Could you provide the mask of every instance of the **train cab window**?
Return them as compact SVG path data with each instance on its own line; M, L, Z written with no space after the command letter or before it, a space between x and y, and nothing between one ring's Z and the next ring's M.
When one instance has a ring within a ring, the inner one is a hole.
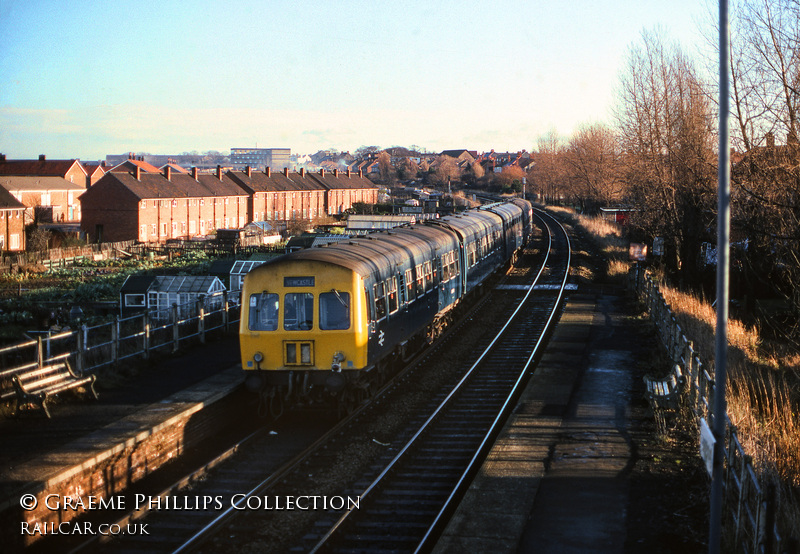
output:
M390 277L387 281L389 313L395 313L398 309L399 305L398 298L397 277Z
M290 293L285 295L284 300L284 329L288 331L309 330L313 328L313 294L309 293Z
M333 292L321 293L319 298L320 320L320 330L344 330L350 328L350 295L346 292L341 292L333 290Z
M416 281L415 279L416 288L416 296L419 297L424 295L425 291L424 272L422 264L415 266Z
M375 305L375 319L378 320L383 319L386 315L385 283L381 281L375 284L373 288Z
M248 326L249 330L258 331L275 331L278 327L279 299L277 294L262 292L263 293L251 294L249 302L249 315Z
M410 302L414 300L415 296L415 282L413 278L413 273L411 269L405 270L405 288L406 302Z

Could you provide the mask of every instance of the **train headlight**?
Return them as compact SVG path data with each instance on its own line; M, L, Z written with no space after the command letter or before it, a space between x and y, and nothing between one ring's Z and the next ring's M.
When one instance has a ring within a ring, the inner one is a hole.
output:
M331 369L335 371L340 371L341 369L342 362L345 361L346 357L344 353L338 350L333 357Z
M253 356L253 358L256 363L260 363L263 361L264 357L262 353L260 352L256 352Z

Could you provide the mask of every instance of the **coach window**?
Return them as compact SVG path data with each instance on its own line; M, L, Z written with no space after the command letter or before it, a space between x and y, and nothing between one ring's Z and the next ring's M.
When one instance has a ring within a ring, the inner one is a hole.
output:
M249 301L249 330L262 331L275 331L278 327L279 299L278 294L263 292L262 293L252 294Z
M405 274L406 301L408 303L413 301L415 297L415 283L413 277L413 273L411 269L405 270Z
M313 294L309 293L290 293L285 295L284 300L284 329L288 331L309 330L313 328Z
M392 277L387 280L388 296L389 309L389 313L394 313L398 310L399 304L398 300L397 279L396 277Z
M375 315L375 320L382 320L386 315L385 285L382 281L375 284L373 288L374 295Z
M432 265L430 261L425 261L423 267L424 267L425 287L426 292L432 290L433 286L433 278Z
M419 297L423 296L425 292L424 275L423 265L421 264L415 266L416 286L416 296Z
M350 328L350 297L349 293L334 290L326 293L321 293L319 298L320 308L320 330L344 330Z

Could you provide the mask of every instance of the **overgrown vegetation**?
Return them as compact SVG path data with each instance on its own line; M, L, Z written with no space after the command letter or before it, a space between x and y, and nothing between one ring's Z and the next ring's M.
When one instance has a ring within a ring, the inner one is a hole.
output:
M728 357L728 413L732 423L738 430L740 440L762 479L778 483L783 508L782 513L796 536L800 534L800 507L792 490L800 489L800 355L785 345L762 339L755 328L746 326L739 321L730 320L728 327L729 350ZM665 282L662 275L660 290L702 359L709 363L714 361L716 312L713 306L699 296L681 291ZM620 228L597 217L580 216L564 208L555 211L568 218L590 236L607 258L610 276L613 272L620 276L628 271L626 240Z

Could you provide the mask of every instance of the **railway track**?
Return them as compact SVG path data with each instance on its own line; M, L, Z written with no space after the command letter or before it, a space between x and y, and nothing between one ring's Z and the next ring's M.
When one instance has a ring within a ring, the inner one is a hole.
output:
M290 429L278 439L265 430L226 452L199 473L148 499L149 515L141 511L118 520L123 525L133 521L145 522L150 534L121 535L101 545L96 542L82 544L80 550L126 551L186 551L200 549L209 541L208 551L237 551L244 545L263 544L263 549L277 551L273 545L288 537L306 535L294 548L300 551L375 550L383 549L413 551L432 541L505 417L556 314L568 272L570 247L565 232L549 216L541 215L552 242L540 249L549 254L534 280L525 269L513 270L503 281L491 302L506 305L508 323L477 340L469 362L453 365L446 392L436 392L403 410L404 403L409 402L408 384L420 380L420 373L436 361L437 352L447 347L438 344L416 361L417 366L383 389L374 400L337 425L323 421L332 417L324 412L308 414L307 434ZM299 495L326 503L323 510L283 509L273 503ZM371 425L383 408L403 422L393 428L388 439ZM345 485L329 476L347 473L358 475ZM333 428L315 443L313 435L322 433L321 427ZM349 500L355 499L359 509L347 510ZM294 443L294 450L285 448L285 442ZM313 442L300 456L295 453ZM459 325L470 326L469 319Z
M541 271L501 331L453 389L395 457L361 493L359 509L348 509L316 542L310 552L372 551L413 552L429 547L447 518L501 426L528 373L559 308L569 271L569 242L566 234L555 221L546 216L540 216L553 241ZM505 287L516 290L515 283L506 283Z

